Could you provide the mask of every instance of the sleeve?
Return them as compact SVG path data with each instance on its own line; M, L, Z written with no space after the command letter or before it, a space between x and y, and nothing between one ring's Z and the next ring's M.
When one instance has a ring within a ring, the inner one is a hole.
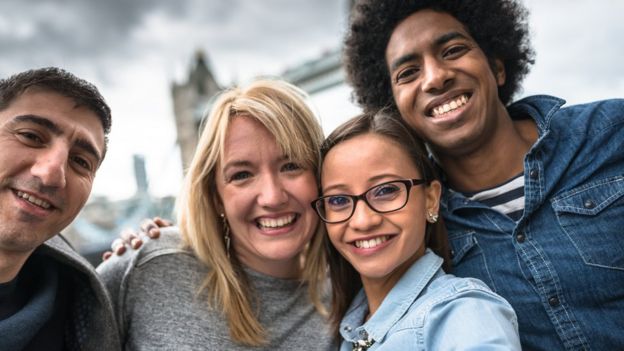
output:
M473 287L460 290L457 294L453 294L451 298L439 302L433 306L425 324L424 339L427 350L521 350L518 331L517 317L509 303L501 297L486 289L477 288L472 283Z

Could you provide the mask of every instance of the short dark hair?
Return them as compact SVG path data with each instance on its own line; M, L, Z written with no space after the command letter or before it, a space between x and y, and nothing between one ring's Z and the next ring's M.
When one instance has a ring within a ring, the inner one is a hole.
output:
M509 104L520 86L520 82L529 71L529 67L534 61L534 53L530 44L527 21L527 11L515 0L362 0L356 2L352 13L350 26L344 42L344 60L348 83L353 87L355 100L366 110L374 110L387 106L396 108L392 95L390 75L387 68L385 57L387 45L394 30L399 23L417 11L428 9L450 14L463 24L485 54L492 68L495 59L500 59L504 65L506 77L505 83L498 89L499 98L505 105Z
M99 118L103 128L106 142L111 128L111 110L98 90L94 85L62 69L54 67L48 67L46 68L34 69L15 74L5 79L0 80L0 110L7 108L13 101L30 88L37 88L57 93L63 96L73 99L77 106L83 106L94 112Z
M395 110L387 108L376 112L366 112L351 119L339 126L326 138L321 147L321 156L323 161L330 150L341 143L360 135L370 133L382 136L394 141L405 150L427 184L439 179L436 169L428 156L426 148L423 142L411 128L405 124ZM329 270L332 289L332 308L330 317L334 333L338 337L338 329L342 318L347 311L353 299L362 286L358 272L336 249L325 234L323 243L329 266ZM441 217L437 223L427 223L425 245L430 248L438 255L444 259L443 267L448 273L451 269L450 250L447 233Z

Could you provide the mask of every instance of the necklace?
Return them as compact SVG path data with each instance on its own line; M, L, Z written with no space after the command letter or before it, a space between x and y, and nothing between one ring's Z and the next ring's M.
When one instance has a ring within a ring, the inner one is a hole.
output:
M365 351L369 349L375 342L368 334L366 339L360 339L352 343L353 345L352 351Z

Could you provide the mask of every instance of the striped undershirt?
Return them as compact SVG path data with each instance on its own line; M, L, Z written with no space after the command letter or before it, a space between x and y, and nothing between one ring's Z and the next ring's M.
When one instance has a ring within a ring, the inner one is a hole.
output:
M475 193L463 193L465 197L469 198L471 200L480 202L497 211L506 215L515 221L518 221L522 216L524 208L524 174L523 172L505 183L490 189L485 190Z

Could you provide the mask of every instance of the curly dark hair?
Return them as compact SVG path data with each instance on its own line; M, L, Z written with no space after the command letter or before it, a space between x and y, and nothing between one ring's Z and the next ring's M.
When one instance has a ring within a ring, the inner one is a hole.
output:
M530 44L527 21L527 12L522 5L512 0L362 0L356 2L351 15L350 27L344 42L344 62L348 83L353 86L355 101L368 111L388 106L396 108L392 94L390 77L385 58L385 51L393 31L400 22L419 10L429 9L450 14L464 25L488 58L491 68L495 59L500 59L504 64L506 81L498 90L500 100L506 105L510 103L513 96L520 87L520 82L529 71L529 67L534 61L534 53Z
M76 76L69 72L57 67L45 67L21 72L4 79L0 79L0 110L7 108L11 103L29 88L37 88L54 92L74 100L77 105L86 107L93 112L99 117L104 131L105 137L109 134L111 127L111 110L98 90L94 85Z

